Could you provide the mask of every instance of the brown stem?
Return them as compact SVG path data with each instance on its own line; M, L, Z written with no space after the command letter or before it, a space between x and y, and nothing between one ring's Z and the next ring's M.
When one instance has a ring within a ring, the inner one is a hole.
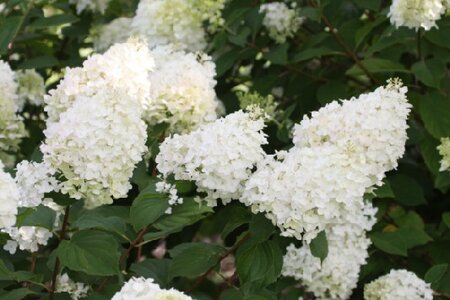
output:
M347 46L345 42L337 31L337 30L331 23L327 17L323 14L321 14L321 18L324 23L326 24L337 43L339 44L346 54L349 57L355 62L364 73L368 76L372 83L380 84L380 83L370 72L361 62L355 53ZM317 8L319 6L314 2L316 1L310 1L310 3L313 7Z
M145 227L139 231L138 235L135 240L132 241L126 251L123 253L122 254L119 260L119 265L121 265L125 262L132 250L136 245L140 243L148 229L149 229L149 226L147 226Z
M243 245L250 237L250 233L248 233L240 240L230 249L221 256L220 257L216 264L210 268L202 275L198 278L197 279L187 291L188 294L192 293L207 277L220 263L223 259L224 259L229 255L233 253Z
M54 300L55 298L56 282L57 276L59 273L60 265L60 261L58 257L56 257L54 268L52 276L51 287L49 293L49 298L50 300ZM60 242L65 239L66 230L67 230L69 216L70 210L70 206L68 205L65 210L65 212L62 226L59 237L59 242Z
M420 29L417 32L417 58L420 62L423 58L422 53L421 38L422 40L422 28L418 28Z
M35 272L36 267L37 253L38 252L33 252L32 254L31 261L30 272Z

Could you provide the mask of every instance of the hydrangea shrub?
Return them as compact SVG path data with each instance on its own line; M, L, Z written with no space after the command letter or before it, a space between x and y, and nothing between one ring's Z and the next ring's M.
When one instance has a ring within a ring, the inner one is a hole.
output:
M319 299L327 300L450 299L450 45L450 1L446 0L81 0L10 0L0 4L0 299L79 299L232 300Z

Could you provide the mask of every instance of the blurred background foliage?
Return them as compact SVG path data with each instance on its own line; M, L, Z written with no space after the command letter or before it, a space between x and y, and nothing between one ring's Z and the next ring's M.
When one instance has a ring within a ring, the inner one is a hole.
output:
M438 22L439 27L426 32L392 27L386 15L391 1L377 0L345 0L297 1L300 12L306 19L294 37L280 44L270 39L262 26L262 16L259 11L260 0L230 0L223 12L225 25L208 38L210 42L206 52L213 57L217 68L217 94L229 113L240 108L235 91L244 90L258 91L261 95L273 94L281 112L278 122L273 122L266 130L269 136L268 152L290 148L290 128L307 114L334 100L349 98L384 84L389 77L400 77L409 90L408 98L414 107L409 122L407 149L397 169L388 175L383 186L368 196L379 209L377 223L369 235L373 243L368 263L362 268L359 284L352 297L361 300L363 285L394 268L408 268L432 284L433 289L445 300L450 294L450 172L439 172L440 155L436 149L440 138L450 136L450 79L447 72L450 59L450 19L447 15ZM123 264L128 273L153 278L164 287L174 286L181 290L189 291L198 299L296 299L303 294L302 285L289 278L279 277L283 252L291 239L281 238L277 229L261 215L252 215L246 207L238 203L210 208L198 208L191 198L194 189L191 183L177 182L178 187L187 199L184 204L175 208L172 215L164 215L166 205L141 200L164 197L154 191L154 181L144 165L139 165L133 178L133 188L127 200L119 200L115 205L87 211L77 202L70 215L70 227L73 232L80 231L53 252L54 244L49 243L47 255L38 256L36 272L20 271L29 269L29 254L22 251L11 257L1 250L0 279L1 299L11 299L47 297L41 286L50 279L54 259L57 254L74 279L92 284L94 291L88 299L108 299L121 285L124 279ZM54 88L63 75L66 67L79 66L92 51L91 29L122 16L133 16L138 1L113 0L104 15L85 11L77 16L74 6L63 0L9 0L2 3L3 11L0 15L0 52L2 59L8 61L14 70L34 68L45 78L47 89ZM21 145L21 158L39 160L37 147L43 138L42 108L27 106L23 113L36 117L27 118L26 125L31 135ZM108 250L115 247L122 251L141 233L145 233L139 241L139 253L130 250L130 257L119 263L119 254ZM150 131L149 145L157 145L161 130L155 128ZM162 259L151 258L154 250L169 249ZM72 253L77 242L83 251L84 259ZM26 224L34 225L42 221L43 216L36 216ZM234 264L227 253L234 253L237 272L233 272ZM98 242L84 245L82 240L89 238ZM148 258L134 261L141 254ZM59 300L68 295L58 294Z

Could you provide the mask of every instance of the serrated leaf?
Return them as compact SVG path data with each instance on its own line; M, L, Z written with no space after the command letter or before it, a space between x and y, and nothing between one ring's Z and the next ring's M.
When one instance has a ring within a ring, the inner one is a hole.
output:
M152 278L162 287L166 287L170 280L169 277L169 273L170 259L147 259L141 262L132 264L130 270L137 275L142 276L146 278Z
M416 206L421 205L427 203L424 194L422 187L418 184L416 180L408 176L402 174L398 174L393 176L389 177L389 181L393 192L395 196L395 201L403 205L408 206Z
M256 214L255 216L254 214L250 223L249 232L250 232L252 241L257 242L262 242L268 240L272 234L276 231L276 228L269 219L268 219L262 214Z
M404 228L393 232L377 232L370 235L370 238L376 247L383 251L387 253L396 255L407 256L407 250L415 247L421 245L425 244L432 240L423 230L419 230L410 228Z
M311 241L310 246L311 254L315 257L319 258L322 262L327 257L328 253L328 244L326 235L325 231L322 231Z
M423 97L423 99L420 105L420 113L426 129L433 137L439 140L442 137L446 137L450 136L450 100L444 96L436 92L432 92Z
M119 273L119 260L120 254L118 250L118 242L108 233L91 230L83 230L75 233L70 240L65 240L61 242L56 251L62 265L74 271L80 271L90 275L97 275L102 276L115 275Z
M361 63L370 73L409 73L409 71L401 64L395 61L385 59L377 58L367 58L369 59L362 60ZM352 67L346 71L346 75L351 76L357 77L366 73L356 64Z
M33 208L28 208L23 211L18 215L16 225L17 227L28 226L33 226L42 227L52 231L53 229L56 217L56 212L50 208L43 205Z
M71 224L71 228L77 228L80 230L95 228L117 233L120 234L125 234L126 230L127 219L124 216L124 212L128 217L128 208L124 207L104 206L89 210L83 210L76 220Z
M429 59L424 61L420 61L412 65L411 69L415 76L419 80L426 85L430 87L438 88L440 87L440 83L442 79L445 75L447 70L445 64L441 60L437 59Z
M444 276L448 269L448 264L439 264L441 265L436 265L430 268L425 275L424 280L428 283L430 283L432 288L435 289L439 286L439 283Z
M242 225L250 222L252 217L251 213L246 209L241 206L231 206L229 205L225 207L226 212L225 210L226 215L225 216L227 219L226 223L221 233L222 238L226 238L229 234Z
M404 214L400 216L394 218L395 223L401 228L411 228L421 230L423 230L425 226L421 216L414 211L409 211Z
M8 46L11 41L16 35L20 29L22 22L24 17L20 16L15 16L13 17L9 17L2 20L0 18L0 55L3 54L7 51L8 47Z
M219 262L220 256L226 252L226 249L221 246L217 245L201 243L183 243L168 251L172 258L169 268L169 277L172 278L179 276L190 277L195 277L202 274Z
M159 239L173 233L180 231L185 227L189 225L193 224L202 219L206 217L206 214L213 211L210 207L197 203L194 199L190 198L184 198L183 203L178 205L174 206L171 213L163 215L160 219L153 223L152 228L156 229L157 231L147 233L144 237L144 241L149 241Z
M167 195L160 193L156 192L154 183L151 183L145 190L141 192L138 196L133 202L130 211L130 219L131 223L136 231L137 231L154 222L159 218L164 215L167 210L169 206Z
M283 259L282 254L277 244L273 241L265 241L265 242L252 245L252 246L243 248L239 250L236 256L236 267L241 283L256 282L264 286L273 282L280 276Z

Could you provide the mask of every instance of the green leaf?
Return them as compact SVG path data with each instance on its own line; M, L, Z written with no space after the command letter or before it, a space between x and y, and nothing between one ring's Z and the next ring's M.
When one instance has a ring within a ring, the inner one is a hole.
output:
M382 186L378 187L374 192L377 198L393 198L395 197L390 184L388 181L385 181Z
M152 278L162 287L166 287L170 280L169 276L169 272L170 260L168 259L147 259L141 262L132 264L130 270L137 275L142 276L146 278Z
M179 276L190 277L195 277L202 274L218 263L220 258L227 250L221 246L217 245L202 243L183 243L168 251L172 258L169 268L169 277L172 278Z
M51 67L58 66L59 64L58 60L53 56L49 55L44 55L42 56L36 57L29 59L26 60L20 64L19 63L18 69L35 69Z
M315 257L319 258L322 262L327 257L328 253L328 244L326 235L325 231L322 231L311 241L310 246L311 254Z
M397 225L402 228L411 228L421 230L423 230L425 226L421 216L414 211L409 211L397 217L393 217L394 220Z
M444 96L436 92L431 92L423 97L423 99L420 105L420 113L426 129L433 137L439 140L442 137L446 137L450 136L450 100Z
M448 269L448 264L441 264L431 267L427 272L424 278L427 283L430 283L432 288L436 289L440 282L443 277L444 276Z
M395 196L395 201L403 205L408 206L416 206L421 205L427 203L425 199L424 193L422 187L418 184L416 180L408 176L401 174L392 176L388 178L393 192Z
M54 202L62 206L67 206L76 203L78 200L70 198L70 196L66 194L63 194L56 192L45 193L45 197L53 199Z
M193 224L202 219L206 217L206 214L213 211L210 207L197 203L194 199L190 198L184 198L183 204L180 204L173 207L171 214L165 214L153 224L152 228L159 230L155 232L150 232L145 235L144 238L145 241L149 241L159 239L164 237L172 233L180 231L185 227L189 225Z
M234 35L230 35L228 38L230 41L232 43L239 46L243 46L246 44L248 36L251 34L251 29L247 27L244 27L238 34Z
M440 162L441 158L439 153L436 147L440 144L436 139L432 138L429 134L426 134L424 138L422 140L420 144L420 148L422 156L428 168L434 176L438 175L440 166Z
M146 164L144 160L140 161L142 162L139 162L133 172L133 175L131 179L131 183L132 182L139 186L139 191L143 191L148 185L153 183L154 177L153 177L147 172L147 168Z
M120 254L118 250L118 242L108 233L91 230L84 230L74 233L70 241L66 240L61 242L56 251L62 265L65 266L74 271L80 271L90 275L97 275L102 276L115 275L119 273L119 258Z
M82 211L78 217L71 225L72 228L76 228L80 230L95 228L103 230L117 233L124 236L127 228L128 207L108 206L101 206L91 210L85 209Z
M287 64L288 56L287 57L287 53L289 46L288 42L284 44L278 45L271 49L270 50L269 52L264 54L264 56L267 60L271 61L272 64L279 65L283 65Z
M436 45L449 49L450 49L450 46L448 42L450 39L450 24L448 23L446 24L441 24L440 23L439 28L434 28L430 30L425 32L424 37L428 40Z
M335 100L342 99L346 99L349 94L347 91L347 87L346 86L343 82L335 80L333 80L321 85L318 89L317 94L317 98L319 102L323 105L324 105Z
M239 58L241 53L238 49L234 49L230 51L225 53L224 53L217 58L216 61L216 67L217 77L221 76L227 71L231 68L232 68L234 64Z
M28 226L33 226L42 227L52 231L53 229L56 217L56 212L50 208L42 205L35 208L28 208L23 211L18 215L16 225L17 227Z
M277 244L273 241L266 241L266 242L255 244L249 247L241 248L238 252L236 258L236 267L241 283L253 282L257 282L262 285L266 285L276 281L281 272L283 260L282 254Z
M439 88L441 81L444 77L447 71L445 64L441 60L433 58L423 61L418 62L413 65L411 69L415 76L419 80L426 85L430 87Z
M321 47L317 48L308 48L301 51L294 55L291 62L296 63L301 62L309 60L313 58L325 56L336 55L343 55L343 53L335 50L330 49L326 47Z
M375 20L376 21L371 21L366 24L357 31L356 30L355 37L355 41L356 45L355 48L359 48L359 47L369 34L378 26L386 21L386 16L382 15ZM370 0L368 1L372 1L374 0Z
M226 289L221 295L220 299L225 300L245 300L244 296L242 295L238 289L230 288L228 289Z
M299 11L299 16L309 18L307 19L313 20L318 22L321 18L321 12L319 8L316 8L305 6Z
M370 235L370 238L376 247L381 250L387 253L396 255L407 256L407 250L414 247L425 244L432 240L423 230L419 230L410 228L402 228L398 230L393 232L377 232Z
M14 276L14 272L7 268L7 267L2 259L0 259L0 280L4 281L7 280L15 280Z
M381 0L359 0L354 3L357 5L357 6L363 9L370 9L376 11L380 10Z
M135 229L137 231L154 222L159 218L164 215L167 210L169 206L167 195L156 192L154 183L151 183L145 190L141 192L138 196L133 202L130 211L130 219L131 223Z
M226 223L222 230L221 231L221 235L224 239L232 232L240 226L244 224L249 223L252 217L252 214L246 209L241 206L235 206L227 205L224 210L226 214L225 217L227 218Z
M0 295L0 300L17 300L26 299L26 296L33 295L37 295L37 293L26 288L20 288L12 290Z
M249 232L250 232L252 241L257 242L262 242L268 240L272 234L276 231L276 228L269 219L268 219L262 214L255 214L257 215L253 215L250 225Z
M442 214L442 220L446 226L450 229L450 212L446 212Z
M29 27L36 28L46 28L54 26L58 26L60 25L73 23L79 20L75 15L68 13L70 14L64 14L56 15L48 17L40 18L35 21L29 25Z
M368 58L360 62L370 73L409 73L409 71L401 64L397 62L385 59L377 58ZM351 76L357 77L366 73L356 64L352 67L346 71L346 75Z
M13 17L9 17L2 20L0 18L0 55L6 53L9 44L16 35L20 29L24 17L20 16L15 16Z

